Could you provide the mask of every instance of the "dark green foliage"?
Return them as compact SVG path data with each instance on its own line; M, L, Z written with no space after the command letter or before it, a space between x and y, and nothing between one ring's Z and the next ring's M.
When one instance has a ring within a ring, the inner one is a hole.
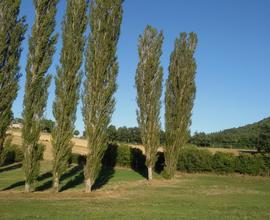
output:
M266 166L262 155L258 154L254 155L248 154L243 154L236 158L236 166L235 171L243 174L256 175L265 175L267 172L267 166Z
M196 64L194 57L195 50L197 45L197 37L195 33L190 33L188 38L186 33L181 33L179 38L175 40L175 48L170 57L169 74L166 84L165 105L165 126L166 138L165 161L165 171L169 178L173 178L177 166L178 156L182 146L188 141L189 135L189 128L191 121L192 110L195 97L196 88L195 84Z
M211 143L210 140L209 136L207 135L205 134L207 133L201 132L199 133L195 132L195 133L192 137L189 142L192 144L195 144L196 146L205 147L209 147Z
M223 131L218 132L209 134L201 133L195 133L191 139L190 138L190 143L196 144L198 146L204 146L230 148L256 148L262 151L268 151L270 148L270 137L269 133L270 127L270 118L267 118L252 124L237 128L227 129Z
M130 161L131 156L130 155L130 147L126 145L118 145L117 150L117 157L116 164L119 166L130 167L131 162Z
M108 141L109 140L111 142L115 142L117 139L117 130L115 126L111 125L110 125L107 130Z
M263 154L242 154L238 157L228 153L218 152L212 155L208 150L203 150L196 148L184 147L180 152L177 166L177 170L185 172L203 172L207 171L207 172L211 171L217 173L221 173L223 174L237 172L242 174L255 175L269 175L270 171L270 156L267 154L261 155ZM168 175L165 172L164 175Z
M194 147L189 147L185 148L185 147L180 150L177 167L177 169L183 171L192 173L193 172L200 172L211 171L212 169L211 165L212 155L208 150L200 150Z
M86 162L86 157L85 155L75 154L77 153L72 153L70 159L69 157L69 161L70 165L72 163L77 164L81 166L84 166Z
M145 171L147 169L146 164L146 157L143 153L141 149L134 148L130 148L130 164L132 169L136 171ZM156 159L153 165L153 168L155 165ZM149 176L145 176L148 177L149 180ZM156 155L153 156L156 157Z
M18 146L14 144L12 144L12 139L10 138L6 138L4 145L4 148L2 156L3 165L11 164L12 163L17 162L21 162L23 159L23 153L22 149Z
M270 154L269 153L267 154L263 154L263 157L264 163L266 167L266 175L270 176Z
M90 25L91 31L88 42L88 46L86 56L86 79L84 85L85 86L83 98L83 113L85 125L86 135L88 141L89 153L87 157L87 162L85 168L86 190L87 192L91 191L91 187L97 177L98 174L101 167L101 160L106 149L107 137L107 129L110 123L111 116L113 112L115 104L115 100L113 96L117 86L116 83L116 79L118 71L118 65L116 51L120 33L120 27L122 20L122 0L92 0L90 7Z
M234 172L235 168L235 157L231 154L229 153L217 152L213 155L212 160L212 167L215 172L220 173L230 173Z
M142 142L140 133L140 129L136 127L126 128L128 127L119 127L117 130L117 137L116 141L126 143L141 144Z
M46 74L51 64L53 55L55 51L55 44L57 40L57 35L53 35L55 24L56 5L59 0L34 0L35 12L35 21L32 28L32 34L29 40L29 51L26 72L26 78L24 102L23 119L24 119L22 132L23 140L24 156L25 186L25 190L29 192L31 190L31 186L34 182L39 173L40 162L39 161L42 150L38 143L41 129L40 122L43 116L46 105L48 93L48 88L51 80L51 76Z
M255 145L258 151L263 152L270 153L270 123L269 125L265 125L261 126L261 131L257 138L257 140Z
M51 133L52 133L53 129L55 125L55 122L51 120L46 119L42 119L40 122L40 128L42 132Z
M74 125L76 118L76 110L79 97L79 92L82 73L81 75L80 68L82 63L84 46L85 43L84 34L86 28L87 20L86 12L87 8L87 0L68 0L65 18L62 26L63 44L60 61L60 65L57 70L57 75L55 79L56 83L56 88L55 92L56 96L53 107L53 113L56 121L56 125L52 135L52 140L54 160L53 165L54 186L56 191L59 191L59 181L61 176L67 168L68 162L71 152L72 146L71 139L75 133Z
M136 74L137 102L138 107L137 112L137 119L140 130L142 142L145 149L146 161L146 165L148 168L148 179L152 180L152 168L155 163L157 150L160 145L160 114L161 102L160 100L162 92L162 88L163 70L160 64L160 59L162 52L163 34L158 32L156 29L148 25L145 29L143 35L140 35L139 40L138 50L139 54L139 62L137 68Z
M19 87L18 82L21 75L19 72L19 60L21 53L21 44L24 38L25 30L26 32L25 18L18 19L21 0L5 0L0 2L0 157L1 159L7 129L11 122L13 117L12 110L12 105L17 95L17 92ZM1 166L1 160L0 163Z
M116 166L118 154L118 145L114 144L109 144L106 151L105 151L104 155L102 159L102 163L103 167L110 167L112 168Z

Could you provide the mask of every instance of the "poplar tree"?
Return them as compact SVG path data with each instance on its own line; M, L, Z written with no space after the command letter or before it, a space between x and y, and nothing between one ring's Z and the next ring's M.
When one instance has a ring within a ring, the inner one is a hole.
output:
M55 191L59 192L59 184L60 176L63 174L67 167L68 161L71 155L72 146L71 139L73 136L75 130L74 125L76 118L76 109L79 98L79 91L82 73L81 75L80 69L82 61L83 52L85 41L84 36L87 20L86 11L88 2L85 0L67 0L67 6L66 13L62 27L63 48L61 53L60 64L57 71L57 77L55 78L56 86L56 90L55 92L56 96L53 107L53 113L56 121L56 125L52 134L52 141L54 161L53 162L53 186Z
M165 159L165 175L170 179L174 177L180 150L183 145L187 142L191 120L192 111L196 90L195 80L196 68L196 64L194 54L197 44L197 37L195 33L190 33L188 38L186 33L181 33L179 38L175 40L175 48L170 57L169 74L166 84L165 105L165 120L166 136Z
M162 87L163 70L160 64L160 57L162 53L163 34L158 32L156 29L148 25L145 30L143 35L139 37L139 44L138 48L139 56L139 61L137 69L135 78L136 82L137 94L137 103L138 107L137 114L137 120L139 125L142 141L145 148L146 161L146 165L148 169L148 180L152 180L152 169L155 163L157 150L159 146L160 142L160 115Z
M32 34L29 40L29 51L26 72L26 79L24 101L23 120L23 129L22 134L23 138L24 158L24 163L23 161L25 176L25 191L30 193L32 185L39 173L41 153L41 147L38 143L40 134L40 124L46 105L48 93L48 89L51 79L51 75L46 74L51 64L53 55L55 51L55 44L58 36L53 34L55 27L55 23L56 7L58 0L35 0L33 1L35 8L35 21L32 30Z
M86 76L84 93L83 98L83 112L87 141L88 139L88 144L89 152L87 156L87 160L84 172L85 178L86 192L90 192L101 167L101 161L107 146L107 130L115 104L115 100L113 95L117 88L116 81L118 70L118 65L116 53L120 32L120 28L122 20L122 6L123 0L92 0L90 6L90 24L91 32L89 38L86 56Z
M19 65L19 61L22 49L21 48L21 44L24 39L24 35L27 27L25 23L25 18L18 18L19 14L20 4L21 0L6 0L4 1L0 1L0 166L3 155L3 147L7 130L12 120L12 105L17 95L18 89L19 87L18 82L21 75L19 72L20 70Z

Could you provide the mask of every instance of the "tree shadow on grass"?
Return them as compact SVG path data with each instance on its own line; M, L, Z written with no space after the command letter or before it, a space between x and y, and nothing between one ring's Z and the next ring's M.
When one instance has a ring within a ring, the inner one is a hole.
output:
M1 190L1 191L5 191L10 190L15 188L20 187L25 185L25 181L17 181L19 182L14 183L7 187Z
M102 159L102 166L97 178L95 182L92 187L92 190L96 190L101 188L108 183L110 179L114 176L115 172L115 168L117 160L117 151L118 145L114 144L110 143L112 144L108 144L108 146L106 150Z
M22 163L18 163L10 165L0 168L0 173L9 171L21 168L22 167Z
M72 188L76 187L76 186L81 184L84 180L84 178L83 167L78 165L74 167L67 172L61 177L61 181L65 180L63 179L72 178L64 185L60 188L60 190L61 192L69 189Z
M108 183L110 179L114 176L115 171L113 167L107 167L103 165L97 178L93 186L92 185L92 190L96 190L101 188Z
M52 180L50 178L49 180L40 185L35 188L35 191L43 191L48 189L51 188L52 184ZM50 171L48 171L42 174L37 177L37 181L40 182L52 177L52 172Z

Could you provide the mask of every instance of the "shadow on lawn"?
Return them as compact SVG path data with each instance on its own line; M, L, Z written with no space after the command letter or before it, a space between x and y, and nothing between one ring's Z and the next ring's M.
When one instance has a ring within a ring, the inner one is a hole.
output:
M64 191L69 189L72 188L76 187L76 186L81 184L82 183L84 179L83 170L83 166L78 165L74 167L73 167L68 171L66 173L62 175L61 180L62 181L66 179L71 178L66 184L61 187L60 191Z
M18 164L14 164L10 165L0 168L0 173L9 171L21 168L22 167L22 163L16 163Z
M26 181L19 181L17 182L13 184L12 184L9 186L1 190L1 191L5 191L13 189L19 187L24 186L25 182Z
M52 184L52 179L51 181L52 173L48 171L37 177L37 181L40 182L49 178L51 179L47 181L46 182L40 185L35 188L35 191L43 191L48 189L51 188Z
M95 182L92 187L92 190L96 190L101 188L108 183L110 179L114 176L116 163L117 155L117 145L110 144L104 154L102 161L102 166L97 178ZM60 191L64 191L75 187L83 183L84 181L84 172L83 167L82 165L78 165L62 176L61 180L68 179L66 178L71 178L61 189Z

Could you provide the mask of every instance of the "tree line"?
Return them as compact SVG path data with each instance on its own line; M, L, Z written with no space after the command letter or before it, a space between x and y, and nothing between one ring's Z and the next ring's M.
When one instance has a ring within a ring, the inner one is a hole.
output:
M108 136L108 129L115 105L114 94L117 88L116 79L119 67L116 51L119 38L123 12L123 0L67 0L65 14L62 24L62 48L57 72L54 78L55 84L55 99L53 105L53 113L55 120L55 125L52 131L53 161L53 188L55 192L59 192L60 179L66 170L71 153L72 145L71 139L75 130L76 111L78 102L81 96L83 106L82 110L88 151L84 168L85 186L85 191L90 192L101 168L101 161L107 148ZM35 18L28 44L29 49L26 70L25 91L23 105L23 127L22 132L24 157L23 164L25 179L25 192L33 192L33 186L39 174L42 149L39 139L41 130L41 124L46 106L48 94L48 89L53 77L48 72L59 36L55 31L57 6L58 0L33 0L35 11ZM176 38L174 48L170 56L169 75L166 81L165 92L165 145L165 167L164 176L170 179L174 177L178 158L181 147L188 141L191 116L196 90L195 82L196 66L194 55L197 44L197 36L193 32L188 34L184 32ZM163 68L160 62L164 37L162 32L148 24L143 33L139 36L138 45L139 62L137 66L135 81L137 93L137 118L140 137L145 149L145 164L148 169L148 179L152 180L152 170L156 160L157 149L160 144L161 129L160 114L163 79ZM0 27L1 31L0 40L0 96L0 152L2 151L7 129L12 119L12 111L11 107L18 91L18 81L21 75L19 65L21 46L27 26L24 17L19 19L20 0L8 0L0 2ZM87 38L84 33L89 24L91 30ZM80 95L80 85L83 85L83 91Z
M195 133L191 138L189 142L198 146L205 147L213 147L236 148L249 148L253 149L255 148L260 151L270 152L270 118L266 118L258 122L237 128L233 128L218 132L208 134L202 133Z

